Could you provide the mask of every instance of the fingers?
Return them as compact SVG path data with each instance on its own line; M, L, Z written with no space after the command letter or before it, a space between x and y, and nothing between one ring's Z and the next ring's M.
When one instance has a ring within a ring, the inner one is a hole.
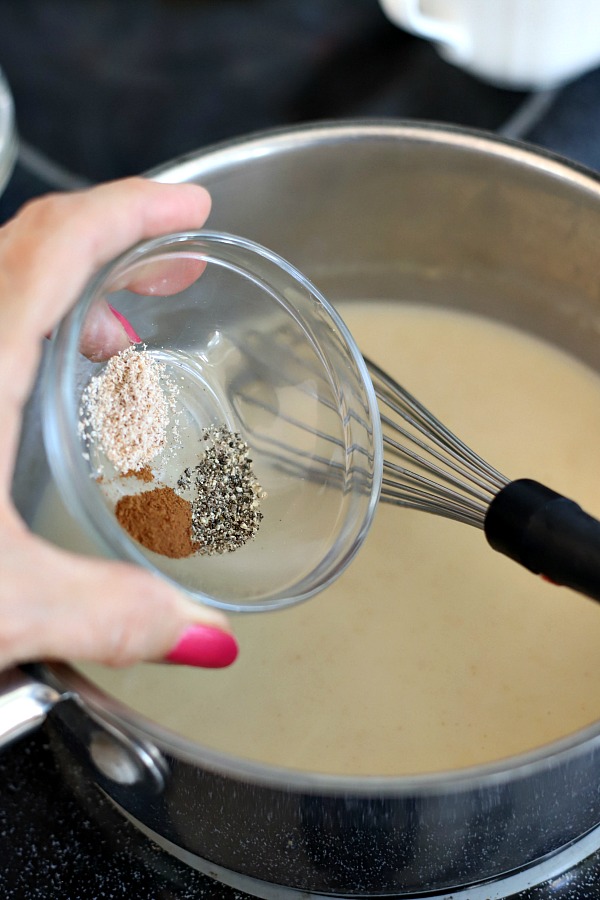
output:
M77 297L92 273L109 260L140 240L173 231L201 227L210 211L210 197L203 187L190 184L170 185L134 178L107 184L80 192L53 195L30 203L0 230L0 334L7 334L6 325L10 324L10 332L21 341L38 339L52 330Z
M17 444L21 408L29 392L38 361L40 340L51 330L76 299L95 270L136 242L164 233L201 227L209 213L210 199L206 191L196 185L163 185L139 179L130 179L77 193L57 195L30 203L13 221L0 228L0 431L3 437L0 459L0 583L0 666L38 658L95 660L119 666L143 659L216 667L231 664L238 651L224 615L192 603L162 579L131 565L77 557L55 548L29 533L9 505L10 465ZM125 348L132 337L131 324L107 306L100 306L86 339L98 355ZM149 272L134 288L149 289L153 278L157 293L176 283L168 273L156 284L158 272Z
M105 360L130 346L131 342L138 343L140 339L130 322L106 302L102 301L95 304L93 309L86 317L82 330L79 350L91 360L97 362Z
M93 361L101 361L126 348L131 342L138 343L142 341L144 336L137 333L134 325L135 319L135 310L132 315L133 322L123 316L123 314L103 300L98 300L88 312L82 331L79 348L80 352ZM198 279L206 267L205 263L197 259L185 258L179 258L168 261L160 260L136 268L134 275L113 286L113 290L124 288L136 294L168 297L181 291L188 287Z
M0 666L39 659L90 660L121 667L142 660L162 660L204 667L222 667L232 663L237 654L237 645L223 614L187 600L163 580L132 565L79 557L54 548L40 539L18 528L4 542L0 558L3 575L0 591Z
M125 288L138 294L168 297L185 289L198 279L206 267L206 263L197 259L187 257L180 257L169 260L162 259L149 262L141 266L137 266L135 272L116 284L116 289Z
M0 494L8 491L8 473L17 445L20 411L30 391L39 360L41 342L76 299L95 270L133 244L159 234L201 227L210 211L210 198L205 189L193 184L169 185L133 178L78 192L53 195L30 202L9 222L0 228L0 433L4 436L0 452ZM101 309L89 342L92 355L104 357L124 348L128 343L122 322Z

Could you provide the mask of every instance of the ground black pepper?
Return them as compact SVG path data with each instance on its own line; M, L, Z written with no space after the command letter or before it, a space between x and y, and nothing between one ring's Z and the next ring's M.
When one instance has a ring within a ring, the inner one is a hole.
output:
M192 526L192 537L201 555L220 554L238 549L256 536L263 515L259 508L261 499L266 496L254 473L247 443L240 436L224 427L213 427L205 431L203 437L206 448L200 461L195 467L186 469L176 485L181 491L191 492Z

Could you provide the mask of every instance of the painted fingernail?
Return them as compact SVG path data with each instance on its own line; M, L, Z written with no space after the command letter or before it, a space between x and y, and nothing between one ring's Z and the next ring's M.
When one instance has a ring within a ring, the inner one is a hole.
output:
M109 307L112 313L120 323L124 329L129 339L134 343L141 343L141 339L127 318L116 309L109 304Z
M176 645L166 657L167 661L182 665L210 668L220 668L228 666L233 663L238 654L238 645L233 635L220 629L203 625L195 625L189 627L184 631Z

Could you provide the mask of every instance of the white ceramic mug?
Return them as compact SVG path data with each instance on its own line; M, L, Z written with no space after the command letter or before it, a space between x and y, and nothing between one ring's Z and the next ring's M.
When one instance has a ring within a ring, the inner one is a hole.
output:
M441 55L449 61L492 83L509 88L528 90L554 87L578 76L600 64L600 0L379 0L384 12L397 25L417 35L435 42Z

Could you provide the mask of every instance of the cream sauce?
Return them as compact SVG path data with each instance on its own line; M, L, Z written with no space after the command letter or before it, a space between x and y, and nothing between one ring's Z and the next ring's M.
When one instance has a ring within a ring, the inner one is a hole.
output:
M121 671L83 664L80 669L124 702L176 732L215 748L264 762L324 773L376 775L402 775L449 770L493 761L543 745L600 718L600 607L588 599L544 583L489 548L481 531L414 511L381 506L364 549L340 580L322 595L287 611L232 616L241 647L241 657L230 670L205 671L148 664ZM600 444L600 377L562 352L513 329L471 315L385 303L363 303L339 307L363 351L388 370L462 438L509 477L531 476L580 501L588 511L600 516L600 480L597 476L597 448ZM51 488L40 509L36 529L64 547L85 550L81 535Z

